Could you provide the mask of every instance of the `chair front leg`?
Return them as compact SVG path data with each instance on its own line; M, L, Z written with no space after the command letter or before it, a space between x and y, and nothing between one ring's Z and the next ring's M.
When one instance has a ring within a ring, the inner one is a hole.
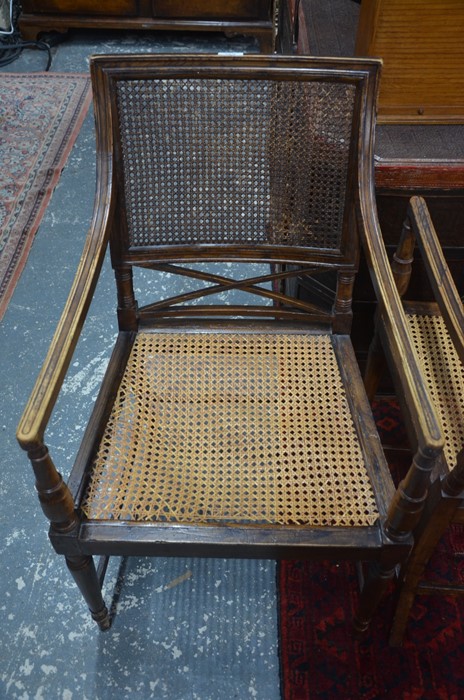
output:
M66 562L67 566L84 598L87 604L93 619L98 625L101 631L109 629L111 622L108 610L103 599L100 584L92 556L66 556Z
M48 449L44 444L34 446L27 452L36 478L36 489L43 512L55 530L64 533L70 532L78 527L79 519L75 511L73 498L61 475L57 470L49 454Z
M28 454L36 477L36 487L42 508L51 525L52 530L57 533L68 534L78 530L80 521L75 509L72 495L55 466L45 445L41 444L30 449ZM100 585L92 557L80 555L65 556L67 564L90 610L92 617L97 623L102 631L109 628L110 622L108 611L103 600Z
M455 467L449 472L443 480L437 478L430 488L420 521L414 533L415 539L414 547L406 565L401 573L400 589L389 640L390 646L401 646L411 608L414 602L425 569L442 536L448 528L458 507L462 504L462 494L464 487L464 448L458 454Z

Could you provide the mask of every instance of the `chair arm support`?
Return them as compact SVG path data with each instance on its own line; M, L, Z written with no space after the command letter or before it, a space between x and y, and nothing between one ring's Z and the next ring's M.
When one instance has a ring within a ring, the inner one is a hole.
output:
M432 289L450 335L460 359L464 364L464 309L448 266L444 256L442 248L430 216L426 202L422 197L415 196L411 198L407 215L424 263Z
M30 452L43 444L43 436L52 411L68 368L91 302L105 254L108 236L111 199L107 184L111 169L109 163L103 159L102 165L108 177L98 177L98 182L93 216L79 265L66 303L46 357L17 429L16 437L21 447Z
M442 452L444 443L441 427L436 414L435 408L423 379L419 361L409 333L405 314L388 259L377 218L373 188L367 185L364 195L360 197L361 222L360 227L361 239L372 281L379 305L377 320L382 324L385 338L388 344L388 354L395 359L396 373L399 380L407 403L411 408L411 415L418 442L419 451L426 458L434 458Z

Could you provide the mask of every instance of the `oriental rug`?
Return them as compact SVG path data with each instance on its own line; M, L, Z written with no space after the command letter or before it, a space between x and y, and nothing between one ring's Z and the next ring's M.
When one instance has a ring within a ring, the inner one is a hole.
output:
M83 74L35 73L28 74L0 73L0 318L2 318L17 282L26 262L34 237L91 102L90 78Z
M358 599L358 584L354 566L350 562L281 562L279 571L282 695L285 700L458 700L464 697L464 597L418 596L412 609L402 648L388 647L388 637L393 608L393 595L388 596L374 618L370 632L360 641L352 636L352 623ZM451 573L464 584L464 536L462 527L453 526L440 545L429 565L429 575L436 580L450 581ZM375 409L378 427L383 441L392 443L405 437L395 402L380 402ZM394 480L400 479L409 464L407 455L388 452Z

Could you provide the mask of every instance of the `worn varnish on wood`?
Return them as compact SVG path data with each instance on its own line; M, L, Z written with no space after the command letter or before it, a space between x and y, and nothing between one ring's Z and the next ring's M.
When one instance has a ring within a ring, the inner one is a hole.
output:
M444 442L408 335L404 313L387 260L376 216L372 175L374 123L379 63L373 60L269 56L147 55L139 56L97 56L91 62L97 131L97 191L94 217L73 287L43 368L18 429L18 440L31 458L41 505L51 524L50 536L56 551L63 555L95 619L103 630L110 624L92 559L93 555L169 555L272 558L337 558L373 563L361 595L356 627L365 630L391 577L412 546L411 534L427 491L430 469ZM351 343L352 295L361 242L387 326L386 343L395 359L405 396L425 417L419 420L420 440L405 489L395 492ZM44 443L47 424L82 328L109 241L117 293L119 334L68 484L64 483ZM327 274L335 281L334 290L311 302L293 297L291 280L302 277L323 283ZM172 275L168 284L158 282L165 273Z

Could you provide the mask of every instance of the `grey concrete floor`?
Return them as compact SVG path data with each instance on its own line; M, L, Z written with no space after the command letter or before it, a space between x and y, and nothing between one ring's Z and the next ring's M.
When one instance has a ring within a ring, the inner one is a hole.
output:
M2 436L2 468L0 472L0 582L2 593L0 608L0 697L28 700L124 699L215 700L222 698L270 700L280 698L275 564L270 561L163 559L111 559L105 585L105 596L116 612L111 631L99 634L62 560L53 551L47 537L47 524L35 497L33 476L25 456L16 444L14 431L48 346L68 292L79 259L90 218L94 191L94 147L93 118L89 113L38 232L26 266L0 328L1 371L0 376L0 428ZM111 267L106 264L62 393L51 420L46 440L63 475L68 475L115 336L114 289ZM53 48L52 71L87 72L91 53L185 51L237 52L257 50L253 41L212 35L85 33L74 32L67 41ZM4 70L14 72L43 70L47 57L36 51L28 51Z

